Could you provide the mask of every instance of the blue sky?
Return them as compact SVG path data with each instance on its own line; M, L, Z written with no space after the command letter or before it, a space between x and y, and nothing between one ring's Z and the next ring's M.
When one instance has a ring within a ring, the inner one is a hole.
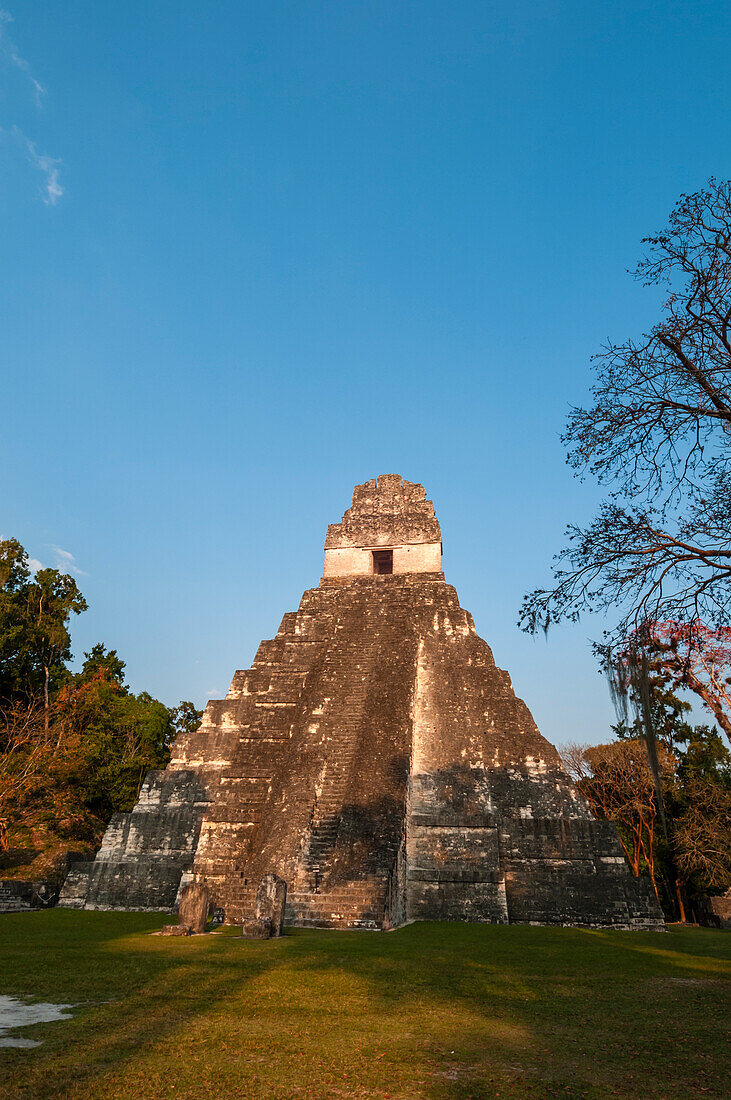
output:
M730 172L729 6L721 2L431 2L427 0L106 3L9 1L0 23L0 343L2 366L0 533L19 537L36 560L75 568L91 609L73 625L76 654L101 639L126 659L131 684L170 702L224 695L234 669L249 666L258 643L320 578L325 525L340 519L356 482L391 471L425 484L443 526L446 575L550 740L602 740L613 714L586 640L602 633L598 620L530 640L514 627L522 593L546 580L566 522L588 519L599 494L571 478L559 439L569 405L586 399L590 357L608 337L622 339L653 324L660 298L628 278L644 235L661 227L678 194Z

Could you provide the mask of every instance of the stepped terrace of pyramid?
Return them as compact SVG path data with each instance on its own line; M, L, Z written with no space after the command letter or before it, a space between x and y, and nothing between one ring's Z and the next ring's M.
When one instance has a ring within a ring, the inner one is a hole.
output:
M662 915L647 882L630 875L614 825L596 820L562 769L558 752L541 736L530 714L443 576L441 529L422 486L386 474L355 488L350 509L327 532L323 576L318 587L304 592L298 611L285 614L275 638L261 642L251 668L235 673L226 698L208 703L199 730L177 740L167 769L147 775L134 811L113 817L94 862L74 866L62 891L61 905L99 909L174 909L183 883L204 881L228 924L251 919L256 891L264 875L274 872L287 882L287 925L383 929L420 919L652 928L662 926Z

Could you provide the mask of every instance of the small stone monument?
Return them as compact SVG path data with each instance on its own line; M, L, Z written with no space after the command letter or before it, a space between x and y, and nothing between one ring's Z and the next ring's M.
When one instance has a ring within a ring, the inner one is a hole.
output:
M255 915L257 919L270 921L272 926L272 936L282 936L287 888L286 881L274 874L267 874L262 880L257 892L255 906Z
M160 935L186 936L194 934L201 934L205 932L209 905L209 894L208 887L202 883L191 882L184 886L181 892L179 908L179 923L175 925L167 925L162 928Z
M270 922L254 919L243 921L242 933L245 938L264 939L271 938L272 935Z
M177 925L164 925L158 934L166 936L189 936L191 933L190 928L186 925ZM153 933L154 936L157 933Z
M203 883L194 882L186 885L182 890L179 908L179 924L190 928L191 934L200 934L205 932L209 905L209 894L208 887Z
M248 938L267 938L282 936L287 888L286 882L275 874L267 874L262 880L256 894L255 909L255 916L254 920L245 921L243 927L243 935Z

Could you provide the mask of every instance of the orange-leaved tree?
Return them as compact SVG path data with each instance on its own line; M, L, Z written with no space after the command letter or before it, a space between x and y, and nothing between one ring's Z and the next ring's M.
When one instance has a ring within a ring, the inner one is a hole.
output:
M596 746L575 744L565 745L561 753L565 769L587 799L595 815L617 825L620 839L633 874L637 876L646 868L657 896L655 835L658 812L654 779L642 739L627 739ZM676 766L675 757L661 744L658 749L660 773L665 782L672 782Z

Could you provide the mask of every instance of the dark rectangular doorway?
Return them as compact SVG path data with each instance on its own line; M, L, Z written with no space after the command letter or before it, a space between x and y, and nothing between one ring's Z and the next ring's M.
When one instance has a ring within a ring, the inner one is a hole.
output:
M373 574L393 574L393 550L379 550L377 551L372 551L373 563Z

